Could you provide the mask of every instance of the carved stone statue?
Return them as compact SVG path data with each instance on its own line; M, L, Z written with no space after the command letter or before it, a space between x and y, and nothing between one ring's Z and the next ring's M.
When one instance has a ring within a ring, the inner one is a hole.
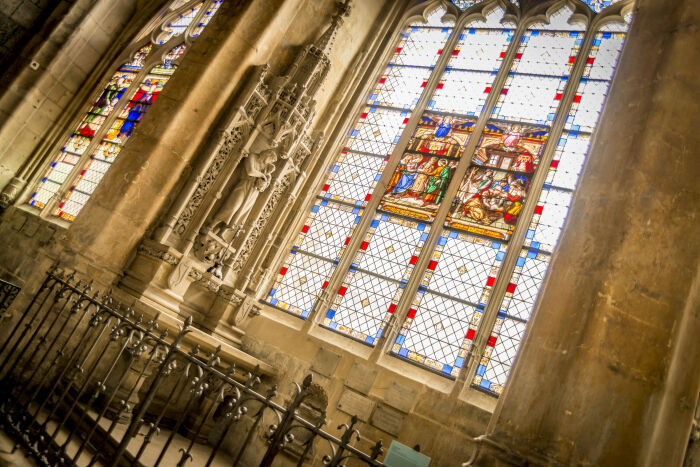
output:
M248 214L254 205L259 194L267 189L270 183L277 159L277 152L271 148L257 153L249 155L243 159L243 170L238 182L228 195L216 213L210 225L213 233L222 236L235 228L240 229Z

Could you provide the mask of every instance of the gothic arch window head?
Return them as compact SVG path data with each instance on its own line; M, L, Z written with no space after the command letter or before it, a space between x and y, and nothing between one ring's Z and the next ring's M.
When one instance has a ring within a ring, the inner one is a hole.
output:
M529 4L525 12L514 1L455 1L451 3L434 1L422 5L422 14L411 10L391 57L361 109L307 217L265 299L268 304L386 353L495 396L502 392L524 334L570 206L628 29L633 1L553 0Z
M123 55L127 57L99 91L95 92L95 100L71 134L58 149L43 177L38 182L28 202L32 206L49 211L51 215L71 221L79 214L137 126L176 70L178 61L191 42L199 36L224 0L176 0L169 5L164 16L155 18Z

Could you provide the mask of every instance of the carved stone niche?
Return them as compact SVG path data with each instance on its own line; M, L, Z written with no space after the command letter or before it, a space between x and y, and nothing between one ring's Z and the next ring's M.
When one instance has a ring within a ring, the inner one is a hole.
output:
M254 250L261 258L268 251L264 245L256 249L257 243L266 242L261 232L285 204L278 201L294 196L295 181L305 166L306 159L318 146L310 135L311 124L315 115L315 98L330 67L329 55L335 35L349 9L347 1L333 18L330 26L319 39L302 50L286 74L267 79L268 66L259 67L239 96L239 101L229 112L219 138L214 140L198 159L192 176L175 195L175 200L150 239L143 241L119 286L162 311L180 316L192 316L194 325L235 345L239 345L245 320L260 312L251 298L241 292L252 278L260 276L261 261L249 259ZM244 264L247 269L245 275L239 278Z

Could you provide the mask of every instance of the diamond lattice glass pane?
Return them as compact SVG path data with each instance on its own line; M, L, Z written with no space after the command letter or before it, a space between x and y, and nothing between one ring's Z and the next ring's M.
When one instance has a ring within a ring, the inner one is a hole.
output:
M387 187L379 209L423 220L432 220L443 200L454 171L462 154L462 148L470 135L476 119L462 117L444 116L432 113L425 113L421 119Z
M495 394L501 393L516 356L548 267L549 261L549 255L531 250L523 249L519 255L511 282L508 287L505 299L502 308L499 312L486 348L476 372L473 384L480 388Z
M603 32L596 35L592 49L587 59L587 66L576 93L566 124L566 128L576 131L592 132L596 125L605 102L612 77L624 42L625 33Z
M400 43L397 45L395 53L390 62L390 66L406 66L431 67L435 65L441 53L443 47L451 32L451 29L447 27L426 27L425 25L415 24L407 29L402 35Z
M472 159L472 164L462 180L457 194L453 201L446 223L449 227L499 239L508 239L514 228L528 192L532 175L537 167L548 133L545 127L490 121L484 131L478 147Z
M389 66L384 76L380 79L378 84L372 95L374 97L372 104L406 109L413 108L418 102L431 71L431 68L399 66Z
M451 376L456 376L463 366L493 285L508 247L504 243L447 230L438 240L438 244L424 276L418 292L413 300L412 306L392 348L394 354L422 364Z
M584 133L564 132L559 140L550 169L544 186L552 186L571 190L575 189L584 164L590 143L590 136Z
M363 153L357 153L353 151L343 150L340 156L332 167L327 182L323 187L320 196L331 199L342 201L356 205L364 205L368 201L368 197L376 184L386 163L387 157Z
M533 248L549 252L552 252L557 242L566 219L573 195L571 191L547 187L544 187L535 210L535 214L527 231L525 244Z
M308 317L318 296L326 285L326 279L331 275L335 265L334 263L293 250L288 257L280 271L273 287L266 298L267 303L304 318Z
M340 257L344 240L348 238L360 219L360 208L329 202L325 200L318 200L314 206L293 247L332 261Z
M355 257L349 271L335 297L332 304L323 321L323 325L372 345L380 335L384 326L392 314L417 261L429 231L430 227L423 223L392 217L385 214L378 214L372 222L365 239Z
M399 139L409 115L408 111L404 111L384 108L370 107L363 113L355 127L350 133L350 137L347 146L350 150L381 155L391 154L393 148Z

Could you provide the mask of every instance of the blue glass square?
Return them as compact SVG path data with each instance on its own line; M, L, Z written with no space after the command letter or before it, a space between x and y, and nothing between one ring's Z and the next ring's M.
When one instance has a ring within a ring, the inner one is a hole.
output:
M612 37L612 33L608 32L604 32L602 36L604 39L608 39Z
M393 142L395 143L398 143L400 139L400 135L398 135L396 136L395 137Z
M378 96L376 93L374 94L372 94L369 99L372 100L376 100Z
M476 373L477 375L482 376L484 375L486 367L483 365L479 365L477 368Z
M462 368L464 364L465 361L463 357L458 357L455 361L455 362L454 366L458 368Z
M547 116L547 120L549 121L553 121L555 117L555 114L553 113L549 113Z
M399 345L401 345L405 340L405 336L403 335L398 335L396 340L395 343Z
M523 257L518 257L518 259L516 261L516 265L520 267L524 266L525 262L525 258Z
M338 325L337 322L333 321L329 323L329 327L332 329L336 329Z
M534 240L531 244L531 247L536 249L540 249L541 243L539 242L534 242Z
M398 354L403 357L407 357L408 353L408 349L406 348L401 348Z
M354 224L355 224L359 223L361 216L356 216L355 221L354 219ZM354 209L353 212L354 214Z
M358 214L360 210L359 208L353 208L352 213L354 214Z
M470 29L469 32L469 34L475 34L476 32L476 30L474 29Z
M307 318L309 316L310 312L309 310L303 310L300 316L303 318Z
M497 261L501 261L503 260L505 256L505 252L502 252L502 251L497 254L496 259Z
M444 365L442 369L442 372L446 374L451 374L452 370L452 366L445 364Z
M458 232L454 231L450 231L449 237L453 239L457 238L458 236Z
M526 238L530 239L534 238L535 231L532 229L528 229L526 233Z
M443 236L440 236L438 240L438 245L443 246L445 246L447 242L447 238Z
M560 146L564 146L566 143L567 139L563 137L561 137L558 142L559 147Z
M418 224L416 228L416 229L420 231L424 231L425 229L425 224Z
M425 233L421 234L420 240L421 242L425 242L426 241L428 237L428 233Z
M369 113L373 113L376 112L377 108L375 107L370 107Z
M480 384L480 387L487 390L490 390L490 385L491 385L490 381L486 380L482 380Z
M527 254L527 258L531 258L530 259L538 257L537 256L537 252L529 250Z
M374 337L369 336L368 335L365 339L366 342L370 344L373 344L375 339Z
M336 165L332 167L331 172L336 173L338 172L340 167L337 165Z
M532 30L534 31L531 31L531 35L534 36L538 36L540 32L541 31L536 30Z
M580 129L580 125L573 125L572 128L573 131L579 131Z
M355 129L351 131L351 136L357 136L359 132L357 129Z
M380 219L382 220L380 221L387 221L389 220L389 216L385 214L382 214Z
M497 249L501 248L502 244L499 242L495 242L494 240L491 245L492 248Z
M593 42L593 46L599 46L601 44L601 40L599 39L595 39Z
M379 221L375 219L371 223L371 227L374 228L378 227L379 223Z
M326 317L329 318L333 318L336 312L336 311L331 309L327 312Z
M431 107L431 108L435 106L435 100L431 100L429 103L429 107Z
M381 173L379 173L375 176L374 180L375 182L380 180L381 176Z
M269 295L270 296L274 296L275 292L276 294L276 288L275 290L274 288L270 290Z
M273 297L270 301L270 302L272 305L276 305L278 302L278 300L274 298Z
M380 328L377 332L375 337L377 338L375 339L379 339L382 335L383 333L383 329Z
M57 162L53 162L51 165L51 167L55 167L57 164ZM43 180L45 180L44 178Z

